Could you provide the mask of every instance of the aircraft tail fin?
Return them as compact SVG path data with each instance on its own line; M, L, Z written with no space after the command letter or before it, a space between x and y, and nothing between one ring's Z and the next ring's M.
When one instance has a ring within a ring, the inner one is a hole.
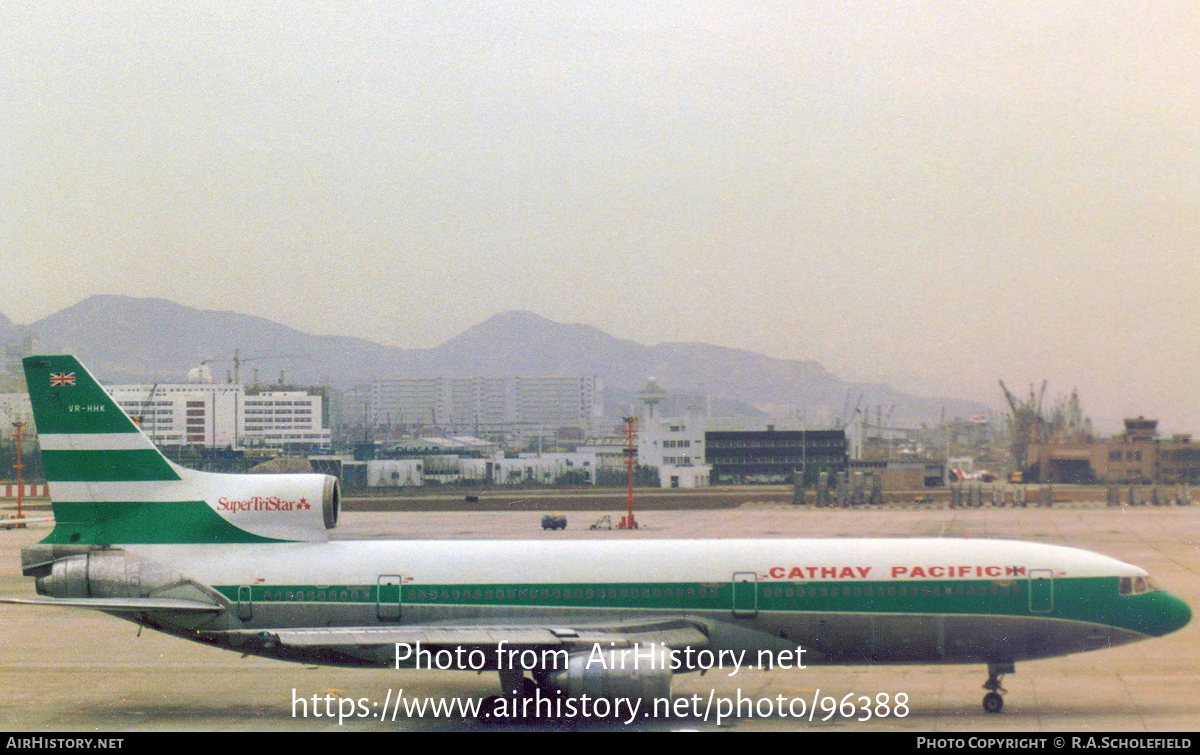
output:
M73 355L27 357L23 360L26 379L45 470L53 494L56 483L85 483L164 482L181 480L177 470Z
M238 475L194 471L171 463L75 357L67 355L25 357L23 364L56 524L44 544L235 543L324 540L326 529L336 524L338 501L336 481L323 475Z

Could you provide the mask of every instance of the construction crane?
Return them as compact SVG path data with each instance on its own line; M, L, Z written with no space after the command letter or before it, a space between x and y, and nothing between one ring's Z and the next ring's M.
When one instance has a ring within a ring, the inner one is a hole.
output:
M1039 393L1035 396L1032 383L1030 386L1028 399L1022 403L1005 385L1001 379L999 383L1010 409L1010 414L1005 417L1010 440L1010 446L1014 461L1019 471L1025 472L1026 452L1029 446L1043 441L1046 435L1046 420L1041 412L1048 381L1044 380Z
M306 354L261 355L249 357L240 357L240 350L235 348L233 358L231 359L205 359L200 362L200 366L206 366L213 363L233 363L232 383L236 383L240 382L240 368L241 364L252 361L272 359L307 359L312 355Z

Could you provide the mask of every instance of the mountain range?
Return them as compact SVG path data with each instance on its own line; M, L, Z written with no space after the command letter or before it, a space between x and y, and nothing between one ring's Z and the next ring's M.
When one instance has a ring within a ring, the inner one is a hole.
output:
M896 390L885 384L862 384L841 380L815 361L772 358L746 350L698 343L665 343L649 346L613 336L588 325L558 323L530 312L514 311L498 314L431 349L402 349L348 336L311 335L258 316L188 307L165 299L98 295L27 325L17 325L0 314L0 342L9 343L33 334L41 350L76 354L103 382L182 382L188 371L206 361L216 380L226 380L236 348L241 359L240 381L274 383L282 370L287 384L322 384L341 389L375 379L391 377L597 375L604 379L606 406L615 411L628 406L651 375L665 390L707 403L714 414L802 416L813 427L880 406L890 415L889 424L907 426L988 412L986 405L969 401L918 396Z

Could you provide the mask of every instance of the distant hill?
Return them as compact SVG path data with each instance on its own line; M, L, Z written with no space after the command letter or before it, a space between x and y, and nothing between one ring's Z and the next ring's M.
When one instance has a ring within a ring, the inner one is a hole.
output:
M0 314L0 344L6 344L16 339L25 330L20 326L15 324L2 314Z
M255 368L262 382L273 382L284 369L288 382L348 387L380 377L516 375L599 375L605 380L607 402L627 403L651 375L667 390L692 394L689 400L704 400L722 410L748 414L794 409L813 427L861 409L882 405L896 424L936 423L944 410L946 418L965 417L988 409L984 405L965 401L914 396L881 384L856 384L838 379L815 361L772 358L746 350L695 343L666 343L648 346L584 325L558 323L529 312L500 313L432 349L406 350L351 337L311 335L256 316L186 307L164 299L103 295L90 298L24 327L0 319L0 338L6 342L28 330L38 335L45 350L74 353L108 382L178 381L203 360L216 360L209 365L218 380L224 380L236 348L245 362L241 368L241 381L249 382Z
M263 382L274 382L282 368L289 382L319 383L344 386L396 370L405 352L358 338L307 334L263 318L224 311L191 308L163 299L103 295L92 297L31 324L29 328L39 336L44 349L72 353L108 381L181 381L189 370L205 360L215 360L208 366L219 381L233 368L232 360L236 348L246 361L241 367L241 381L248 382L256 368Z

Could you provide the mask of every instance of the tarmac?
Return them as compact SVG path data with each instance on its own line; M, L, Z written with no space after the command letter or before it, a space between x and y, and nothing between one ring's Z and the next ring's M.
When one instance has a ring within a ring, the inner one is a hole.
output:
M59 731L131 731L131 730L475 730L480 729L997 731L1196 731L1200 727L1200 621L1174 634L1114 649L1016 665L1016 673L1005 677L1005 710L999 715L984 714L981 705L984 666L817 667L789 671L727 670L674 677L674 699L692 701L680 706L681 715L632 722L567 718L553 722L484 724L460 714L441 716L399 713L395 717L313 717L312 698L477 700L500 692L495 673L316 668L247 657L145 631L139 637L136 625L87 610L0 606L0 730ZM1165 589L1200 607L1200 507L1112 507L1079 505L1064 509L820 509L759 501L735 508L645 511L638 517L644 529L633 531L587 530L601 512L571 512L566 531L542 531L538 511L461 512L345 512L337 539L902 537L904 536L1000 537L1083 547L1145 567ZM0 595L33 595L33 580L20 577L19 550L46 535L46 528L0 531ZM708 715L682 715L683 705L704 712L706 701L736 700L739 694L753 703L717 723L713 707ZM885 717L875 704L881 693L907 695L903 717L890 705ZM849 695L854 717L828 714ZM792 701L819 702L811 721ZM861 696L870 696L873 709L868 721L858 702Z

